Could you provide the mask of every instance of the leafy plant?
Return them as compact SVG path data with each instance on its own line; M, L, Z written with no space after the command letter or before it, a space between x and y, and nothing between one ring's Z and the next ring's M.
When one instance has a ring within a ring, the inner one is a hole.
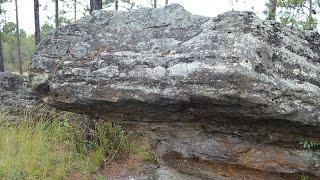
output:
M268 140L270 140L270 141L274 139L273 133L272 132L269 132L265 135L267 135Z
M306 149L311 149L315 147L320 145L320 143L316 141L310 141L306 140L304 141L300 141L299 144L303 145L303 148Z
M308 180L308 176L303 173L300 175L300 180Z

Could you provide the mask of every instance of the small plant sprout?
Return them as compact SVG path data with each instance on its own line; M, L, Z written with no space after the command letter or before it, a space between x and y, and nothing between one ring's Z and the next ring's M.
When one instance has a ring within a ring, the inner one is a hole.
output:
M272 132L267 132L267 137L269 141L270 139L270 141L274 139L274 137Z
M320 142L314 141L310 141L306 140L304 141L300 141L299 144L303 146L304 149L311 149L315 147L320 145Z

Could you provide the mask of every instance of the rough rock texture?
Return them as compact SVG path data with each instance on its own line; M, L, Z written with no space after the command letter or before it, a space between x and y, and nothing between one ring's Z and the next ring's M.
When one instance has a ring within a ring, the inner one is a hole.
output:
M222 179L228 178L245 179L252 177L256 179L296 179L302 174L308 175L311 179L320 176L320 159L313 152L302 150L299 140L320 141L320 35L315 32L285 27L274 21L262 21L250 12L229 12L214 18L193 15L186 11L180 5L172 5L161 9L141 9L127 12L109 11L98 11L74 24L62 28L41 42L30 66L30 77L33 89L40 94L47 103L62 109L85 113L106 119L127 121L128 128L139 132L153 140L156 151L166 165L173 167L182 172L203 178Z
M4 73L0 72L0 110L5 111L11 111L11 112L23 109L25 109L34 105L36 99L36 95L32 93L30 85L25 77L20 76L11 74L9 73Z
M306 175L309 179L319 179L320 175L320 156L314 152L303 150L298 142L307 139L320 142L319 131L309 127L302 129L292 126L287 126L292 129L279 128L275 129L272 125L257 123L218 122L205 124L203 123L164 123L160 122L154 123L147 122L143 123L127 122L126 125L131 130L140 133L150 138L157 154L161 157L167 166L171 166L179 171L189 175L195 175L202 179L259 179L263 180L268 179L300 179L302 174ZM305 132L311 132L307 136Z
M84 105L92 107L109 115L116 110L127 108L126 117L137 120L167 120L165 121L192 119L196 116L210 119L226 115L230 118L239 117L255 119L284 119L292 121L299 121L306 124L320 124L320 58L320 36L315 32L308 32L285 27L276 22L262 21L250 12L229 12L214 18L196 16L191 14L178 5L173 5L159 10L143 9L130 12L102 11L95 12L93 16L84 18L77 23L61 29L54 35L42 41L37 52L32 61L30 70L33 87L38 91L50 96L53 103L76 107Z
M154 175L153 179L156 180L201 180L199 179L198 178L184 175L181 174L175 170L168 168L159 168L154 174Z

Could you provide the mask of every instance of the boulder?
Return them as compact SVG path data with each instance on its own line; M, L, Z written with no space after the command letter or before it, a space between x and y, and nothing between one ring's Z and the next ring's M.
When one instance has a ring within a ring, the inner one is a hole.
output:
M50 97L50 103L69 108L82 109L91 108L106 117L121 113L127 119L133 119L139 121L169 121L205 118L209 121L216 118L269 119L281 119L309 124L320 125L320 58L320 37L318 33L285 27L274 21L263 21L250 12L229 12L213 18L192 15L177 4L160 9L143 9L122 12L112 11L98 11L74 24L61 28L53 35L43 40L31 62L30 73L33 88L40 93Z
M26 78L22 76L12 74L5 72L0 72L0 110L3 111L16 112L27 108L31 108L35 103L37 96L32 92L30 84Z
M285 126L274 122L269 123L253 122L247 123L232 121L231 122L197 123L199 122L185 123L175 122L171 123L155 122L146 122L142 123L130 122L126 123L126 127L130 130L138 133L150 138L157 155L166 165L175 169L182 173L195 176L201 179L255 179L259 180L272 179L282 180L289 179L299 179L303 176L313 180L319 179L320 175L320 156L319 148L304 150L299 142L306 140L311 141L320 142L320 130L309 127L296 127L289 123Z
M61 109L87 114L108 120L123 122L127 128L151 139L156 153L165 164L187 174L206 179L222 179L226 178L245 179L252 177L256 179L292 179L299 178L301 174L314 178L320 175L319 157L309 150L304 150L298 141L320 141L320 35L313 31L304 31L293 27L286 27L275 21L262 21L253 12L228 12L213 18L194 15L188 12L180 5L174 4L160 9L140 9L132 11L96 11L76 23L59 29L40 43L30 65L30 77L33 90L39 94L46 103Z

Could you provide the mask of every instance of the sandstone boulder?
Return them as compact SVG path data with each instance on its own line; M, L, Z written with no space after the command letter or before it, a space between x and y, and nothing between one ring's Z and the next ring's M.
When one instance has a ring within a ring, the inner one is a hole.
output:
M281 119L309 124L320 125L320 58L320 37L318 33L289 28L272 21L263 21L250 12L229 12L214 18L193 15L186 11L180 5L173 5L160 9L142 9L124 12L108 11L98 11L74 24L62 28L41 42L31 64L30 71L33 88L45 96L50 96L50 103L69 108L84 109L90 108L105 117L120 114L126 119L142 121L180 121L200 119L232 118L253 119Z
M42 96L45 102L61 109L83 113L109 120L124 122L127 128L149 138L162 162L184 173L206 179L251 179L298 179L303 174L312 179L320 175L320 157L310 150L303 150L299 142L304 140L320 142L320 35L316 32L302 30L284 26L274 21L263 21L250 12L228 12L213 18L193 15L179 5L171 5L160 9L141 9L123 12L115 11L97 11L74 24L61 28L41 42L30 66L30 77L33 89Z

